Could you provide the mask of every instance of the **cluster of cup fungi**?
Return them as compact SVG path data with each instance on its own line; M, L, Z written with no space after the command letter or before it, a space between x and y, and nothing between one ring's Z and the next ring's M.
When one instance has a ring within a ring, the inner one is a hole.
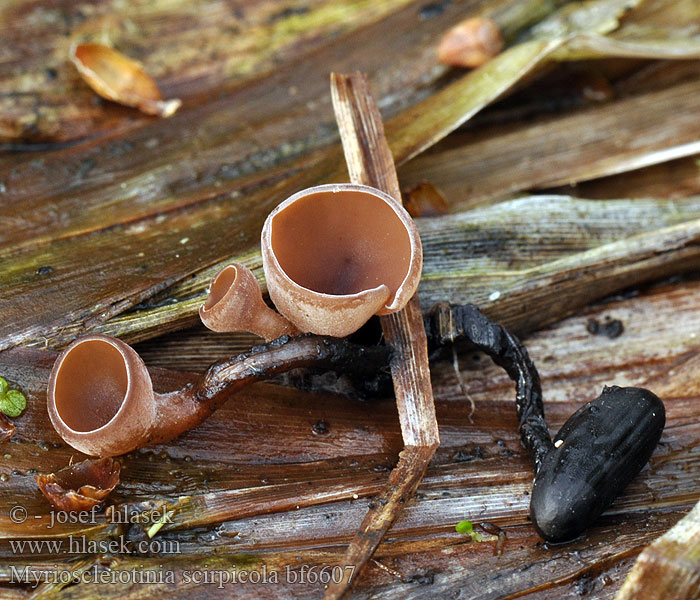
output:
M279 313L266 305L254 274L242 264L229 264L216 275L200 312L201 322L214 331L251 331L269 342L229 360L214 364L200 382L166 394L155 393L146 365L132 348L116 338L95 334L78 338L57 357L48 386L48 414L57 432L69 445L91 456L110 457L173 438L203 422L235 389L298 367L343 371L359 379L380 377L389 355L385 345L362 346L343 339L363 326L371 317L401 310L417 290L422 266L422 248L415 222L397 200L375 188L357 184L329 184L302 190L280 204L267 218L261 236L263 266L270 297ZM523 345L507 330L487 318L476 306L439 306L425 318L428 341L433 348L466 340L488 354L516 382L516 405L522 442L532 460L536 475L530 510L535 527L545 540L561 542L579 535L602 513L647 462L660 437L665 421L663 404L652 392L638 388L607 387L601 396L575 412L552 441L545 422L539 376ZM440 325L449 321L448 332Z

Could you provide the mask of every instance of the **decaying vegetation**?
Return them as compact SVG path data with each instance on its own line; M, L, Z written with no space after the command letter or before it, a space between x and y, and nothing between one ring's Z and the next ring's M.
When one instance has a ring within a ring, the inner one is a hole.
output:
M271 208L306 185L349 180L331 101L330 73L364 72L382 115L400 186L406 193L425 180L444 198L450 213L417 218L426 260L413 317L426 316L437 302L474 305L522 337L540 373L550 431L609 383L652 389L667 405L667 426L650 464L586 536L560 548L545 547L527 519L533 472L519 438L511 380L472 347L458 344L455 355L434 349L430 369L440 443L418 488L357 579L354 596L383 598L614 598L641 549L670 529L700 498L697 485L700 222L697 101L700 82L699 6L691 0L486 1L218 2L207 0L134 3L8 0L0 10L3 44L0 57L0 375L28 398L27 410L4 428L15 432L0 448L0 594L12 598L173 596L168 582L98 588L90 583L41 583L38 589L12 583L14 566L89 573L152 569L176 574L179 594L205 599L236 591L241 597L260 598L260 584L196 585L185 571L277 571L281 580L263 590L278 597L323 597L323 585L285 580L284 571L341 564L345 550L384 490L404 444L394 398L350 398L310 374L253 385L230 397L208 421L170 442L121 456L121 481L109 498L115 507L171 515L151 528L110 522L102 512L95 523L51 523L50 506L36 486L34 474L54 472L83 457L61 442L46 413L46 381L57 352L85 332L106 333L133 343L147 362L157 393L197 383L210 364L250 349L260 339L244 334L212 334L199 325L197 312L213 275L232 260L248 266L264 287L259 249L260 228ZM182 98L182 108L165 120L97 98L67 59L72 43L105 43L141 63L167 98ZM463 71L438 64L436 46L449 27L468 17L487 17L498 25L506 47L477 70ZM62 553L13 543L32 540L68 541L70 535L98 542L124 538L133 553ZM478 542L454 529L462 519L501 541ZM590 322L620 321L616 336L590 334ZM20 503L30 518L15 523L9 511ZM134 551L139 540L174 544ZM644 553L647 561L665 542Z

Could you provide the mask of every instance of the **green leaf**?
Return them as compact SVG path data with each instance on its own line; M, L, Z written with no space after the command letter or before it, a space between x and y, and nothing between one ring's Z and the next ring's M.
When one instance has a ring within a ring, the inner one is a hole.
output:
M0 377L0 394L4 394L7 391L8 387L7 380L2 377Z
M463 520L456 525L455 529L458 533L465 534L471 534L473 530L473 527L471 522L467 520Z
M19 390L9 390L0 395L0 411L10 417L18 417L26 409L27 403L25 396Z

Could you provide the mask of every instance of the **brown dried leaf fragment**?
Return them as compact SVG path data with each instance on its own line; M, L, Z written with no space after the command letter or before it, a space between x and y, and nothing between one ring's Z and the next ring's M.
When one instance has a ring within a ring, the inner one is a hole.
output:
M475 68L484 64L499 53L504 48L504 42L497 24L491 19L479 17L464 20L449 30L442 39L438 48L438 59L441 63L453 66Z
M13 423L4 415L0 412L0 442L3 442L11 438L15 431L15 427Z
M449 206L444 196L438 188L428 181L423 181L418 184L407 191L404 195L405 200L404 204L409 213L413 217L431 217L447 215L450 211Z
M104 458L97 460L86 460L66 467L52 474L43 474L35 475L38 487L51 504L58 509L68 512L75 512L86 511L99 504L107 498L120 481L120 463L110 458Z
M179 98L165 101L156 83L140 64L110 47L96 43L74 44L70 51L70 58L83 78L93 90L106 99L137 108L145 113L162 117L170 117L181 105Z

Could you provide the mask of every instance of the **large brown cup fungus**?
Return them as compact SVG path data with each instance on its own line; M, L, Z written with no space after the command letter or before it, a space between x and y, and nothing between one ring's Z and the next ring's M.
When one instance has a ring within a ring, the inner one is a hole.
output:
M301 331L343 337L357 330L374 314L385 315L401 310L414 294L419 282L422 264L422 251L419 234L412 218L396 200L378 189L358 184L329 184L302 190L283 202L268 216L262 231L262 257L269 293L277 309Z
M199 309L200 318L206 327L216 332L246 331L271 340L287 334L299 333L292 324L270 308L264 303L259 285L252 272L244 266L236 263L224 267L213 279L207 299Z

